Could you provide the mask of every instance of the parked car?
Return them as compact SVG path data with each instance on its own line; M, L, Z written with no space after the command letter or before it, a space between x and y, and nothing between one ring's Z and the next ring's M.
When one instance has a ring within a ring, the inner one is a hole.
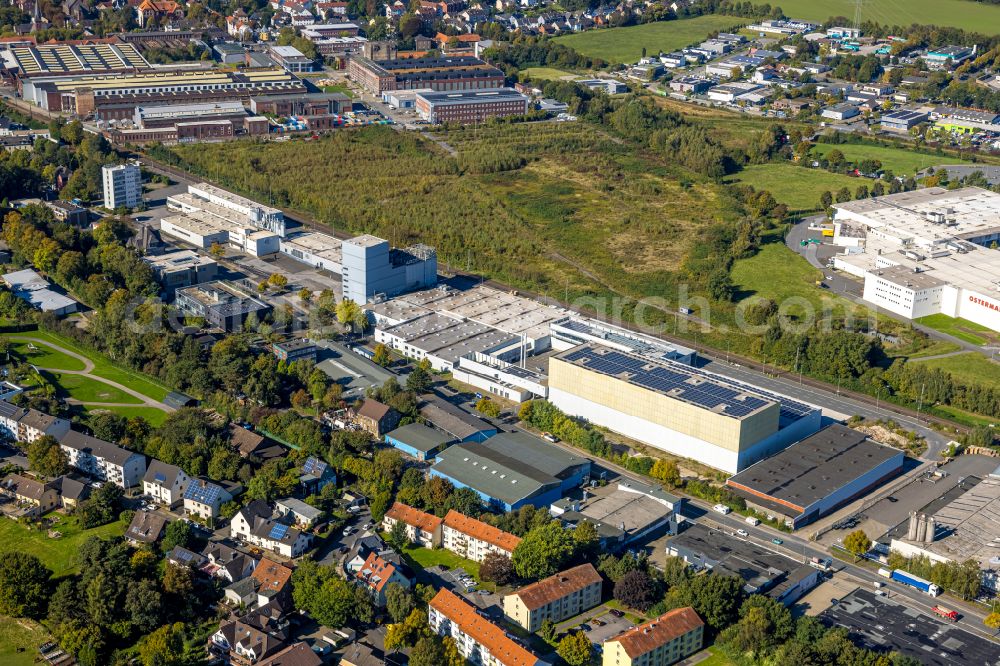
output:
M348 536L353 532L353 528L349 526L343 530L343 536Z
M624 612L620 610L616 609L612 609L608 612L614 616L620 618L624 616Z

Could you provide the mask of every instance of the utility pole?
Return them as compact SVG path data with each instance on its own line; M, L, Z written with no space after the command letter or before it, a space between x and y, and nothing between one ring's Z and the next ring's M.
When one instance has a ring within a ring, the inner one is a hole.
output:
M922 408L922 403L924 395L925 385L925 383L922 383L920 397L918 403L918 407L917 411L919 415Z

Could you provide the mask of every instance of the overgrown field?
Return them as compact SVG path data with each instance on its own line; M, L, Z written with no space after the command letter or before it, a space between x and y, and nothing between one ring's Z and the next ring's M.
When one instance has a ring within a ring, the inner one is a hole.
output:
M959 164L972 164L972 162L944 155L939 156L922 153L907 149L865 144L833 144L819 143L812 148L810 155L816 157L823 156L836 149L840 151L848 162L858 162L868 159L879 160L885 169L891 170L895 175L910 176L914 175L919 171L932 166Z
M648 53L669 52L704 40L710 33L735 29L748 22L747 19L716 15L707 15L684 20L663 21L628 27L592 30L558 37L554 40L592 58L599 58L612 63L634 63L641 57L643 49Z
M988 35L1000 33L1000 6L971 0L868 0L862 4L861 20L877 22L884 25L907 25L914 24L948 26ZM854 17L856 0L782 0L779 5L785 14L796 18L823 22L832 17Z
M440 264L479 272L509 283L559 296L624 294L635 297L669 294L676 271L698 228L730 216L720 189L663 164L583 123L552 123L459 129L440 132L437 136L458 152L454 157L419 136L380 127L334 133L312 142L206 144L173 148L188 168L267 201L306 212L342 231L375 233L400 246L419 241L437 247Z
M852 194L859 185L870 185L872 181L833 173L817 168L808 168L785 162L749 166L735 175L733 180L751 185L759 190L768 190L778 202L787 204L791 210L808 211L820 209L820 197L824 191L835 192L843 187L848 187Z

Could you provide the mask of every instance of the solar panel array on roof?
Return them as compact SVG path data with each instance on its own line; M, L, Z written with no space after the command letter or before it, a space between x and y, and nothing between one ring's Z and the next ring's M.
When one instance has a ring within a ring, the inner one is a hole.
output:
M189 499L203 504L212 505L219 499L222 488L216 484L195 482L190 484L185 494L185 499Z
M324 462L314 457L309 457L305 462L302 470L304 474L310 474L320 476L324 473L328 465Z
M275 540L279 540L283 539L286 535L289 529L287 525L280 523L274 525L269 533L268 538Z
M24 73L28 75L58 74L104 72L146 68L151 66L132 44L60 44L44 45L11 48L13 56Z

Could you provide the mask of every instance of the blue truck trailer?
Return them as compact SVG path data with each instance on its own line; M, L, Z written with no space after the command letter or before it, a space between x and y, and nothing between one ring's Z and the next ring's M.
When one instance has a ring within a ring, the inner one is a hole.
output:
M936 584L898 569L891 571L890 579L915 588L933 597L939 596L941 590Z

